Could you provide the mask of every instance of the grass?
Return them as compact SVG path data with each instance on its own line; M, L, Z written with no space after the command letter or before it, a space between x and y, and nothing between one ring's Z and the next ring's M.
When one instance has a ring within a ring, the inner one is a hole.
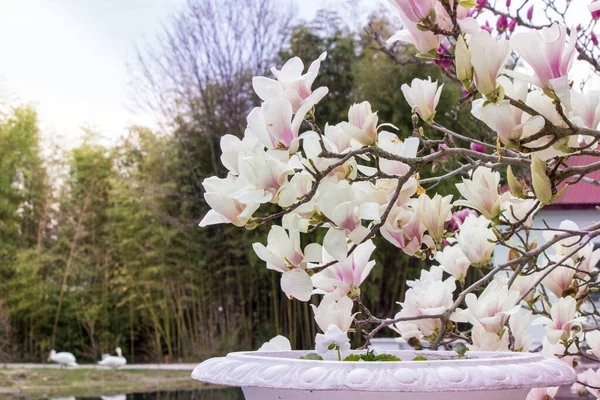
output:
M190 390L207 388L210 386L192 380L189 371L157 370L126 370L118 371L94 369L49 369L0 369L0 400L12 399L20 397L29 399L72 396L79 397L95 397L100 395L107 396L125 393L179 390Z

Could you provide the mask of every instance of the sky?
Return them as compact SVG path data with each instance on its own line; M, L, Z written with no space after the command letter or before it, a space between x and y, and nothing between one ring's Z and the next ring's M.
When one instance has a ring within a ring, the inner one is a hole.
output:
M106 141L111 142L120 137L131 123L151 124L152 118L128 107L130 90L127 64L135 59L135 48L153 40L174 13L185 4L185 0L1 0L0 6L0 93L5 102L13 104L33 104L39 112L43 134L53 137L58 144L75 144L83 135L82 127L92 128ZM339 0L299 0L299 18L310 20L318 8L334 5Z
M134 61L136 45L143 46L159 34L172 15L184 5L186 0L0 0L0 97L5 103L34 105L39 113L42 133L55 143L69 147L77 144L83 136L82 127L88 127L98 133L104 142L114 143L132 123L152 125L153 118L127 106L131 104L128 65ZM296 0L300 19L310 20L318 9L338 7L349 0ZM361 15L365 15L379 4L379 0L364 0L361 8L354 6L359 0L352 0L354 9ZM586 1L579 0L580 10L574 15L575 21L585 12Z

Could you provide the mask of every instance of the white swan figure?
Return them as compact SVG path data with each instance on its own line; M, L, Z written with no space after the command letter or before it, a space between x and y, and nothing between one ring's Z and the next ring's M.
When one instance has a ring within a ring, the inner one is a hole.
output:
M67 352L61 352L57 353L55 350L51 350L48 361L54 362L58 364L62 367L78 367L75 356L71 353Z
M124 394L119 394L121 395L107 396L100 396L101 400L126 400L126 397L128 397Z
M103 366L109 367L115 369L117 369L123 366L127 363L126 359L122 355L121 347L117 347L116 350L117 356L114 356L106 354L102 355L102 360L97 363L98 365Z

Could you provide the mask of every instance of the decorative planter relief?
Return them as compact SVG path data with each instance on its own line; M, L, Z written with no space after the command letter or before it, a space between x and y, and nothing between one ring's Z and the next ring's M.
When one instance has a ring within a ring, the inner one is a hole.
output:
M389 351L405 362L350 362L303 360L297 359L308 352L300 351L278 352L246 352L230 353L226 357L209 359L196 367L192 374L193 379L211 384L242 387L246 400L365 400L369 399L386 400L401 400L416 399L423 400L454 399L469 400L524 399L531 388L572 384L576 378L576 373L565 363L555 359L544 359L541 354L500 352L469 352L466 359L456 359L456 353L441 351ZM410 361L418 356L426 357L427 361Z

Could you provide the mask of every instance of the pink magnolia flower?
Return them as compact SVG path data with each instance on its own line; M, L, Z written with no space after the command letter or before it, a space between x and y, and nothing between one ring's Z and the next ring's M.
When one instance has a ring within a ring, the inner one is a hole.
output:
M411 107L416 108L416 111L423 120L429 123L433 122L435 115L437 106L439 102L444 83L438 89L438 82L432 82L430 76L428 80L424 80L416 78L412 80L411 85L403 84L401 88L405 98Z
M435 244L431 236L425 234L426 228L418 211L418 204L416 198L407 203L398 207L394 207L380 231L383 237L391 243L402 250L409 255L414 255L420 252L424 244L429 248L435 248Z
M597 1L599 0L594 0L589 6L588 4L588 9L591 13L593 19L598 20L596 19L600 19L600 2Z
M568 340L575 333L581 332L581 324L586 321L586 317L576 317L577 313L576 306L577 308L576 300L571 297L565 297L558 300L551 308L550 314L552 318L545 317L540 317L532 322L533 325L543 325L546 330L546 334L549 343L553 345L559 342Z
M515 28L516 28L517 22L516 20L511 20L509 24L508 29L511 33L514 32Z
M593 32L591 34L591 40L594 45L594 46L598 46L599 43L597 35Z
M388 39L387 43L391 44L399 41L413 44L419 52L428 53L439 48L440 44L440 36L435 34L430 31L422 31L417 26L417 22L412 21L399 9L397 9L397 13L402 23L404 28L396 33Z
M452 217L448 223L449 227L452 231L458 231L458 230L460 226L470 214L471 215L477 216L477 212L473 210L465 208L465 209L458 211L453 213Z
M406 18L414 23L418 23L425 19L429 17L436 4L436 0L389 0L389 2L399 10Z
M517 33L511 39L511 43L515 49L533 69L535 74L534 79L534 83L542 88L546 88L556 91L558 96L562 90L568 90L568 74L576 55L575 47L576 43L576 31L572 30L571 35L567 44L567 34L566 27L555 22L552 26L543 28L540 30L532 30L526 33Z
M313 285L322 293L330 293L337 290L341 294L346 295L351 292L352 288L359 288L370 272L375 265L375 260L369 260L376 247L370 239L364 243L358 245L351 255L342 261L340 261L313 275L312 280ZM326 263L329 260L325 258Z

